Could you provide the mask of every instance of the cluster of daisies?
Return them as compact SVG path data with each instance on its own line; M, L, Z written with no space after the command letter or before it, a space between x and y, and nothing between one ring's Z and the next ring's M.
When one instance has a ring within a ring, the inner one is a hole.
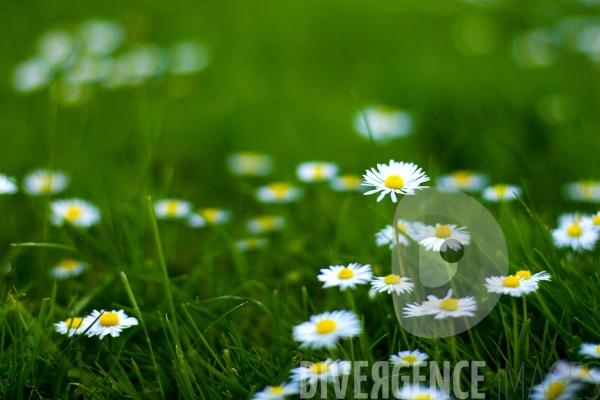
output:
M70 336L84 334L90 337L97 336L101 339L108 335L114 337L118 337L123 330L139 324L135 317L129 317L123 310L115 311L95 310L86 317L72 317L60 322L55 323L55 330L59 333Z

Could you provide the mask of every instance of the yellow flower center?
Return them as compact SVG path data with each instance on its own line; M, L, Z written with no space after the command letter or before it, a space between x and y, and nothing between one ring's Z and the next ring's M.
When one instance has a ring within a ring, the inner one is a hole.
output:
M595 215L597 216L594 216L592 220L594 225L599 226L600 226L600 215Z
M411 364L417 361L417 358L415 356L411 355L408 355L404 357L403 356L402 360L410 364Z
M275 226L275 221L276 221L275 217L271 216L264 216L266 217L261 217L257 219L258 224L265 230L272 230Z
M443 239L450 237L452 233L452 229L447 225L441 225L436 228L436 237Z
M70 220L71 221L78 219L82 214L82 212L81 208L75 205L71 205L67 211L66 215L66 219Z
M407 232L407 228L405 224L398 222L397 226L399 230L400 230L406 233Z
M592 188L596 185L597 185L597 182L593 181L585 181L580 183L580 191L583 198L587 199L591 199L594 197Z
M274 193L277 198L279 198L284 197L291 188L291 185L287 183L274 183L269 185L269 187Z
M314 179L322 179L324 176L324 166L320 164L316 164L314 168Z
M565 389L565 386L564 382L560 381L555 381L550 384L546 392L546 399L551 400L557 399L560 395L562 395Z
M249 248L254 248L258 247L259 243L259 239L257 238L248 238L247 240L246 238L246 243Z
M344 183L347 187L352 187L350 188L356 187L360 184L361 180L361 176L351 175L345 175L341 177L341 178Z
M427 394L417 394L412 398L415 400L431 400L431 397Z
M458 304L458 300L454 298L449 298L442 300L439 304L439 308L446 311L453 311L457 310L459 306Z
M314 364L309 367L310 372L313 374L320 374L327 373L329 369L329 364L325 362L320 362Z
M166 206L166 215L169 216L173 216L177 215L179 207L179 202L175 201L169 201Z
M508 185L500 184L493 186L493 188L496 192L500 198L504 197L507 189L508 189Z
M582 231L581 227L577 224L573 224L567 228L567 234L568 236L576 238L581 236L583 232Z
M273 394L279 394L283 392L284 388L283 386L274 386L268 391Z
M471 177L474 174L470 171L462 170L461 171L457 171L451 174L451 176L455 179L457 187L463 188L468 186L468 182Z
M82 326L83 322L83 320L84 319L75 317L76 318L70 318L65 321L65 322L67 326L68 327L72 329L76 329Z
M518 277L514 276L509 276L505 278L503 284L506 287L515 288L520 286L520 280Z
M385 180L384 185L389 188L391 189L398 190L403 188L404 186L404 181L402 177L398 175L389 175Z
M331 333L332 332L336 329L336 322L330 319L325 319L316 323L316 327L317 333L322 335Z
M113 312L106 312L101 315L101 316L99 320L100 325L108 327L111 326L115 326L119 324L119 318L117 313Z
M531 277L531 272L527 270L519 270L515 275L516 277L521 278L525 280L529 280Z
M341 279L349 279L353 277L354 275L353 271L352 270L348 268L343 268L345 269L340 270L338 274L338 278Z
M199 214L209 222L214 223L216 220L220 210L216 208L205 208L207 209L202 209L198 211Z
M384 278L384 282L388 285L395 285L400 284L401 280L401 277L392 273Z
M596 351L600 354L600 345L596 347Z
M61 262L59 266L63 269L70 271L74 270L79 264L79 261L72 259L68 259L61 261Z
M47 193L53 192L52 191L54 186L53 184L54 180L52 175L47 175L42 177L42 184L40 188L42 192Z

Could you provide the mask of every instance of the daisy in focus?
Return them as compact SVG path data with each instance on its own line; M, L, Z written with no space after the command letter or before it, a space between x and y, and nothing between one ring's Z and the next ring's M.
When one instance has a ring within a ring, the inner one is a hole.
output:
M404 277L400 277L399 275L392 274L380 277L375 277L371 283L372 289L377 292L386 292L390 295L392 291L399 295L405 292L410 293L413 289L415 283L409 282L411 278Z
M535 400L563 400L576 398L575 396L576 392L582 388L582 384L578 382L575 382L561 374L555 373L549 373L541 383L533 387L531 392L530 399Z
M33 171L24 178L23 183L24 190L29 194L34 196L41 195L57 194L65 190L69 184L70 180L66 174L62 172L43 169L39 169L34 171Z
M508 295L515 297L519 297L530 293L538 289L538 285L536 281L523 279L522 277L512 275L507 277L501 276L497 276L486 278L485 286L488 292Z
M521 195L522 191L521 187L511 185L501 184L497 184L486 188L482 191L482 198L488 201L494 202L505 201L511 201L515 199Z
M402 219L397 219L397 225L399 234L397 240L399 244L405 246L409 245L408 237L414 240L418 240L419 232L425 228L425 225L419 222L409 222ZM396 241L394 238L394 230L392 226L388 225L383 229L376 233L376 244L379 246L389 245L390 250L396 246Z
M0 195L5 194L13 194L17 192L18 192L18 188L16 184L16 180L15 179L2 174L0 174Z
M337 286L343 291L348 288L355 289L357 285L368 283L372 278L372 273L370 265L362 265L355 263L351 263L347 267L342 265L331 266L325 269L321 269L321 275L318 275L318 280L324 283L323 288L327 288Z
M581 215L575 213L571 214L565 214L559 217L558 227L551 231L555 246L559 248L570 248L575 251L589 250L593 249L599 237L600 232L589 224L584 221Z
M191 213L187 220L187 225L193 228L197 228L204 227L210 225L221 225L227 223L230 219L232 214L231 211L215 208L204 208Z
M450 289L445 298L440 299L433 295L427 296L428 301L425 301L420 305L416 303L410 304L404 307L404 317L416 317L430 315L434 315L434 319L442 319L448 317L452 317L456 318L465 316L469 317L473 316L477 308L477 304L473 297L457 298L452 297L452 289Z
M543 271L536 273L532 275L531 271L527 270L519 270L515 275L516 277L521 278L526 281L529 281L533 282L537 284L541 281L549 281L551 280L551 276L547 272Z
M338 176L331 178L330 182L330 186L334 191L343 192L364 192L365 188L361 185L363 181L360 175L347 174Z
M382 143L387 143L393 139L409 135L414 129L414 122L412 116L407 112L402 110L398 110L384 106L371 106L364 110L360 110L355 114L353 124L355 129L360 135L366 139L372 138L375 142Z
M251 237L249 238L243 239L236 241L235 245L236 245L237 249L243 252L246 251L266 248L270 240L266 238L259 238Z
M343 360L334 361L328 359L324 361L315 363L307 367L303 366L295 368L291 370L291 379L294 381L304 381L308 380L309 385L314 385L322 380L332 382L333 378L342 375L350 375L351 363L348 361L341 361Z
M271 232L281 230L285 225L285 220L283 217L270 215L265 215L252 219L248 220L246 223L246 227L249 232L253 234L259 234Z
M584 343L580 346L579 354L583 355L587 357L596 358L600 358L600 344Z
M468 245L470 241L470 234L466 231L466 227L459 227L454 224L439 224L439 223L434 226L426 226L419 231L419 244L423 245L426 250L440 251L445 243L454 250L458 250L462 244L462 246Z
M421 365L425 365L427 360L428 360L430 356L418 350L414 350L412 351L401 351L397 354L390 356L390 363L393 365L399 364L404 367L412 367Z
M94 205L84 200L78 199L70 199L68 200L57 200L50 203L51 213L50 218L52 223L57 226L61 226L65 223L82 228L87 228L98 223L101 215L99 209Z
M154 206L155 214L158 219L181 219L187 217L190 213L193 207L191 203L186 201L174 199L166 199L155 202Z
M138 321L136 318L127 316L123 310L115 311L116 310L108 311L102 310L100 311L94 310L91 314L84 318L84 324L87 326L92 325L86 334L90 337L98 335L101 340L107 335L114 337L118 337L123 329L131 328L129 327L138 325Z
M423 385L415 384L408 384L410 385L405 385L394 394L395 398L410 400L435 400L450 399L450 396L441 391L434 386L428 387Z
M272 169L272 159L267 155L249 152L233 153L228 157L227 162L228 167L231 172L236 175L247 176L264 176L269 174Z
M84 272L86 269L86 264L82 261L77 260L73 259L65 259L60 261L57 265L50 270L50 276L59 279L64 279L77 276Z
M284 383L280 385L276 386L268 386L261 391L256 393L253 398L253 400L285 400L286 396L297 394L301 391L297 383L291 382L293 383Z
M329 162L307 162L299 164L297 168L296 172L298 179L304 182L310 183L311 182L318 182L330 180L332 178L337 175L339 169L337 165L333 163Z
M443 175L436 179L436 185L446 189L459 190L465 192L474 192L479 191L484 188L488 181L488 177L485 174L467 170L460 170L451 173L448 175Z
M397 195L411 195L415 194L415 190L421 190L427 187L418 185L430 180L422 170L412 163L397 162L390 160L389 164L378 164L376 169L367 170L364 176L365 181L364 186L368 186L376 188L365 192L365 196L381 192L376 200L379 202L389 193L393 202L397 202Z
M569 183L566 187L566 193L568 198L572 200L586 202L600 202L600 181L581 181Z
M303 192L302 189L293 186L292 184L284 182L276 182L265 186L259 187L256 192L257 199L262 202L267 203L287 203L292 202L300 198Z
M294 340L301 342L300 347L308 347L312 349L326 348L331 349L336 347L336 342L342 339L354 337L362 333L362 328L360 320L352 311L340 310L339 311L327 312L312 316L310 320L294 327L293 332L293 336Z
M59 322L54 324L55 325L55 329L58 333L62 334L66 334L70 337L76 334L80 334L84 332L88 326L82 318L75 317L69 318L64 321Z

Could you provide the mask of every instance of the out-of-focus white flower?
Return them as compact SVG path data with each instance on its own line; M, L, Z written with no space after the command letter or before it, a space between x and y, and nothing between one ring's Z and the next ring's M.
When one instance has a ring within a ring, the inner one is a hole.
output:
M16 183L16 179L2 174L0 174L0 195L5 194L13 194L18 192L18 188Z
M153 44L144 44L131 49L121 57L128 63L131 76L131 84L138 84L143 83L161 74L164 70L166 66L166 61L162 50L157 46Z
M361 175L346 174L341 176L333 177L330 181L330 186L333 190L341 192L364 192L365 188L361 185L363 181Z
M62 226L65 222L71 225L83 228L87 228L98 223L101 215L99 209L94 205L87 201L79 199L71 199L67 200L57 200L50 203L51 213L50 218L52 223L57 226Z
M54 30L45 33L41 36L38 42L38 55L52 68L59 68L67 62L73 53L75 46L74 38L67 32L60 30Z
M307 162L299 164L296 172L299 179L304 182L316 182L325 181L330 179L334 177L337 173L339 169L337 165L333 163L327 162Z
M52 70L46 62L39 58L32 58L16 66L13 73L13 86L16 91L23 93L28 93L36 91L45 87L52 80Z
M70 179L64 172L58 171L53 171L45 169L39 169L31 172L24 178L23 185L26 192L32 195L39 195L56 194L62 192L69 185Z
M115 22L110 20L94 20L85 21L79 28L78 35L81 42L83 51L88 54L95 56L105 56L110 54L120 46L125 36L125 32L122 26Z
M414 122L412 116L407 112L402 110L398 110L383 106L370 106L363 111L359 111L355 114L353 123L356 131L363 137L367 139L371 137L375 142L382 143L386 143L395 138L403 137L409 135L414 129Z
M335 361L328 359L327 360L315 363L307 367L302 366L295 368L290 371L292 381L307 381L311 385L317 384L321 381L329 382L333 381L333 378L342 375L346 375L350 374L351 368L351 362L339 360Z
M261 391L255 394L252 400L285 400L287 396L298 394L300 390L299 386L296 381L275 386L268 386Z
M227 223L230 219L232 214L230 210L226 210L215 208L204 208L191 213L188 218L187 222L188 226L195 228L204 227L208 225L221 225Z
M235 153L228 156L227 163L230 171L235 175L258 176L264 176L270 173L272 168L272 161L270 156L263 154L248 152L243 152L239 153Z
M480 191L488 183L488 177L484 174L466 170L454 171L448 175L440 176L436 181L437 185L443 188L463 191L468 192Z
M483 199L494 202L503 201L511 201L515 199L523 193L521 188L516 186L503 184L497 184L492 186L488 187L483 190L482 195Z
M69 318L64 321L59 322L54 324L57 332L62 334L66 334L70 337L76 334L81 334L86 330L87 326L82 318L75 317Z
M258 188L256 193L258 200L267 203L288 203L297 200L303 193L302 189L295 187L291 184L286 182L277 182Z
M187 217L190 213L193 207L191 203L186 201L174 199L165 199L157 201L154 205L155 212L157 219L179 219Z
M185 75L197 73L205 69L209 61L209 53L205 46L197 42L191 41L187 41L174 44L170 50L169 73L176 75Z
M571 199L571 200L587 202L600 202L600 181L593 181L585 181L573 182L567 185L566 188L567 197Z
M242 252L250 250L259 249L265 248L269 243L269 239L265 238L250 237L250 238L243 239L236 241L236 247Z
M83 261L72 259L64 259L59 262L56 266L51 269L50 274L51 277L55 277L59 279L64 279L77 276L84 272L86 269L86 265Z

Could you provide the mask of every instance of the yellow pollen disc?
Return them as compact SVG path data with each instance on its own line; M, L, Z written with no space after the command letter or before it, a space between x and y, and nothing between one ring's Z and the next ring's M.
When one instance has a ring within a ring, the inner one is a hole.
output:
M596 347L596 351L600 354L600 345Z
M360 184L361 180L362 180L360 176L352 175L345 175L341 177L341 178L347 187L356 187Z
M259 240L256 238L250 238L246 239L246 244L247 244L249 248L254 248L258 247L259 243Z
M205 208L207 209L202 209L198 211L199 214L208 221L212 223L216 221L218 215L220 210L216 208Z
M65 322L67 326L68 327L72 329L76 329L82 326L83 322L82 318L78 318L76 317L74 318L70 318L65 321Z
M591 199L594 197L593 194L592 188L597 184L597 182L591 181L584 181L586 182L581 182L580 187L581 194L583 198L587 199Z
M275 386L270 389L270 393L275 394L279 394L283 392L284 388L285 387L279 386Z
M508 276L508 277L504 279L503 285L506 287L513 288L519 287L520 285L520 281L519 277L515 276Z
M265 230L271 230L274 228L275 224L275 217L271 216L264 216L266 217L261 217L257 220L260 226Z
M452 229L447 225L441 225L436 228L436 237L443 239L450 237L452 233Z
M73 270L79 265L79 262L77 260L71 259L67 259L62 261L60 261L62 262L58 265L62 268L66 270L72 271Z
M322 335L331 333L332 332L336 329L336 322L330 319L325 319L316 323L316 327L317 333Z
M269 186L269 187L274 193L276 197L280 198L286 195L286 193L290 190L291 186L287 183L274 183L270 185Z
M546 393L546 397L548 400L552 400L556 399L561 395L562 395L565 389L565 386L564 382L560 381L556 381L551 383L547 389Z
M409 355L402 358L402 360L406 362L411 364L417 361L417 359L416 357L412 355Z
M338 274L338 278L341 279L349 279L353 277L354 275L353 271L352 270L348 268L343 268L345 269L340 270Z
M320 374L327 373L329 369L329 364L325 362L320 362L310 366L309 369L312 374Z
M49 193L52 191L54 185L53 184L53 178L51 175L47 175L42 178L42 183L41 188L40 188L42 192Z
M600 215L597 215L593 217L593 221L592 219L594 225L599 226L600 226Z
M580 237L582 234L583 233L581 227L577 224L573 224L567 228L567 235L573 237Z
M521 278L525 280L529 280L531 277L531 272L527 270L519 270L515 275L516 277Z
M462 171L457 171L451 174L451 175L455 180L458 187L463 188L467 186L468 186L468 182L470 178L473 174L471 171L461 170Z
M508 185L499 184L494 186L493 187L493 188L496 192L500 198L503 198L505 195Z
M66 214L66 219L71 220L75 220L81 216L82 215L82 211L78 206L72 205L74 206L70 206Z
M173 216L177 214L179 207L179 203L176 201L169 201L166 206L166 215L169 216Z
M431 397L427 394L417 394L412 398L415 400L431 400Z
M104 312L106 313L102 314L99 320L100 325L105 326L115 326L119 324L119 318L117 313L113 312Z
M449 298L441 301L439 305L440 309L447 311L453 311L457 310L459 306L458 304L458 300L454 298Z
M398 229L404 232L407 232L407 228L405 224L401 223L398 223L397 225Z
M395 285L400 283L401 281L401 277L392 273L384 278L384 282L389 285Z
M398 175L389 175L385 180L384 185L389 188L391 189L398 190L402 189L404 186L404 181L402 177Z
M322 165L318 164L314 167L314 179L322 179L324 176L324 168Z

